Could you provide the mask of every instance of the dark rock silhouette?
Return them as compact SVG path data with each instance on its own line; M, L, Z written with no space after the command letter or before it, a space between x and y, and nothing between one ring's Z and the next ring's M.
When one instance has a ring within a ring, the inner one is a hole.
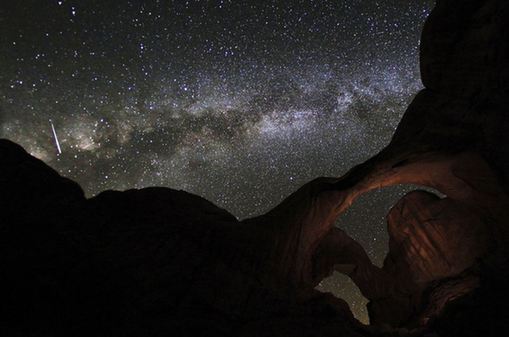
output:
M509 2L501 0L439 1L424 28L421 50L421 70L425 89L418 94L406 112L390 144L377 155L340 178L319 178L306 184L265 215L241 221L202 198L188 193L164 188L105 192L87 200L78 184L59 176L55 171L8 140L0 140L0 265L2 269L0 332L3 336L356 336L385 335L498 336L509 330L507 303L509 198L508 194L509 162L508 144L509 58ZM422 191L413 191L398 202L388 215L390 250L382 269L373 265L362 247L333 224L360 194L373 189L404 183L424 185L442 192L444 198ZM335 269L349 275L368 299L372 327L364 327L352 317L345 301L313 290L315 286Z

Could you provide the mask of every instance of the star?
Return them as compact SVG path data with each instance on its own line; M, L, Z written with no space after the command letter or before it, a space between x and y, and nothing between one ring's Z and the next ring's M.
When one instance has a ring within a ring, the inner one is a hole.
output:
M203 196L241 219L264 213L306 182L320 176L339 176L379 151L388 143L407 105L422 86L418 68L418 47L421 28L433 5L433 0L402 1L388 0L286 2L284 6L272 1L89 1L85 3L68 1L27 1L2 4L0 60L0 136L20 143L32 154L82 185L89 197L107 189L141 188L156 185L185 190ZM387 236L383 215L410 187L396 187L364 196L338 220L338 225L363 245L375 264L381 265L387 251ZM336 274L331 280L324 280L321 287L347 299L358 317L366 321L365 301L354 285Z

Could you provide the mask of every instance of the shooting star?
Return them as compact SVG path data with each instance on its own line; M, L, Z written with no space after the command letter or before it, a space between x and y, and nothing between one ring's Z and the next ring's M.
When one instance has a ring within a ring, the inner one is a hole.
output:
M54 125L51 119L49 121L51 125L52 131L54 138L55 143L58 151L58 155L60 155L62 153L60 145L56 132Z

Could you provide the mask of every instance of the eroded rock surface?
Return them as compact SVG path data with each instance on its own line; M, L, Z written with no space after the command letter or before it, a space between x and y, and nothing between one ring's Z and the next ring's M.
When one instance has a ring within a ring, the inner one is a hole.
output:
M356 323L345 302L330 295L313 292L297 297L294 291L285 293L275 275L271 274L267 257L274 240L267 231L250 231L232 215L204 199L186 192L163 188L151 188L121 192L108 191L86 200L78 185L60 176L52 169L10 141L0 139L0 194L2 205L0 228L0 264L2 268L0 319L1 336L244 336L307 335L318 332L339 331L349 336L362 336L360 324Z
M419 92L405 114L390 144L374 157L351 170L342 178L318 178L299 189L267 214L242 221L198 196L165 188L153 188L121 192L107 191L89 200L84 197L81 188L7 140L0 140L0 261L2 268L0 332L3 336L353 336L391 335L494 336L509 330L507 317L508 241L509 118L506 110L509 105L509 2L502 0L472 0L457 2L441 0L424 27L421 50L421 69L425 89ZM333 224L361 193L386 186L407 183L431 187L446 195L442 199L423 191L407 194L388 215L390 251L382 269L372 265L362 247ZM314 287L335 269L349 275L369 301L370 319L379 326L366 328L354 320L344 301L315 291ZM391 330L390 326L407 330Z
M490 234L479 214L446 197L442 199L433 194L423 191L415 191L408 194L393 207L388 216L389 244L389 252L382 269L394 283L393 292L382 298L374 300L369 304L374 323L386 323L396 326L404 325L416 327L425 323L430 317L439 313L448 302L475 289L479 284L479 272L476 268L480 260L487 252L489 246ZM437 289L436 281L443 282ZM455 280L452 286L449 282L451 278ZM464 271L471 269L461 276Z

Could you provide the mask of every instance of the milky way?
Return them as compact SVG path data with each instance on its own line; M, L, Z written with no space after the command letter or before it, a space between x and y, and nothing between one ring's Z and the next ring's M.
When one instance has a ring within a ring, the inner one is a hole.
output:
M418 69L418 44L422 25L432 6L432 0L406 1L180 1L58 1L22 0L0 5L0 136L16 141L64 175L79 182L90 197L105 189L126 189L158 185L187 190L207 198L240 218L264 213L301 185L317 176L337 176L376 153L388 143L407 105L421 86ZM338 224L360 242L377 265L382 263L388 245L384 216L391 205L408 189L399 187L366 195ZM365 320L364 302L354 287L335 277L321 285L348 299L358 316Z

